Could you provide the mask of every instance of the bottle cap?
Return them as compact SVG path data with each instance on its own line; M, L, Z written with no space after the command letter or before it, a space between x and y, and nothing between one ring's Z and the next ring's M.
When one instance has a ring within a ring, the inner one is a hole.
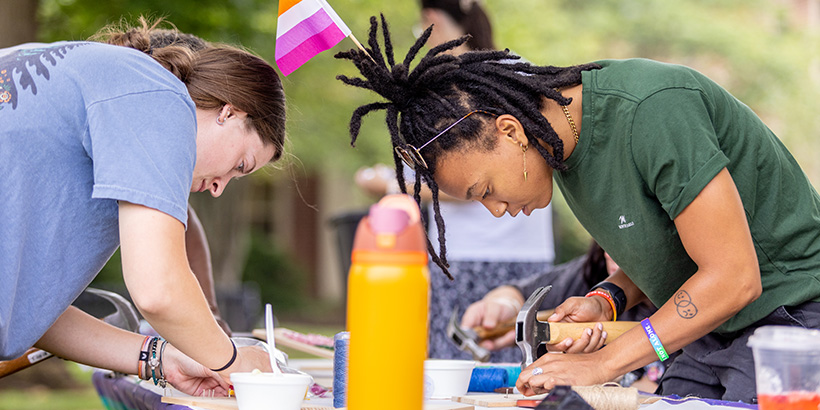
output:
M420 211L417 204L410 196L403 194L387 195L375 205L371 206L369 213L359 224L355 237L352 257L355 259L363 253L391 253L393 258L404 259L397 254L404 253L411 263L421 263L426 264L427 258L425 237L420 218Z

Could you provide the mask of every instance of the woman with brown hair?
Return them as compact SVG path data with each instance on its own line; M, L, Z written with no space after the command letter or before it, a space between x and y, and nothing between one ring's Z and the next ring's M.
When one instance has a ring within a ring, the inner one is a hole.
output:
M3 224L0 234L0 281L4 283L0 305L0 359L14 358L33 345L59 356L90 365L138 375L155 383L167 381L182 391L197 395L207 388L226 394L230 372L269 369L268 355L259 348L237 348L215 321L186 257L185 237L188 193L209 190L214 197L221 195L230 180L249 174L282 156L286 102L277 72L259 57L232 46L208 44L201 48L175 42L165 45L151 40L159 25L143 20L134 28L106 28L93 38L99 42L61 42L50 44L25 44L0 51L0 185L5 193L0 200ZM87 286L119 245L125 283L137 308L163 339L145 337L109 326L69 305Z

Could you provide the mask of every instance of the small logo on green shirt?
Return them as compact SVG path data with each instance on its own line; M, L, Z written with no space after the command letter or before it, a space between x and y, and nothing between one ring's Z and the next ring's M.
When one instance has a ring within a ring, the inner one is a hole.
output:
M619 229L623 229L631 227L634 225L634 221L627 222L626 219L625 215L621 215L619 218Z

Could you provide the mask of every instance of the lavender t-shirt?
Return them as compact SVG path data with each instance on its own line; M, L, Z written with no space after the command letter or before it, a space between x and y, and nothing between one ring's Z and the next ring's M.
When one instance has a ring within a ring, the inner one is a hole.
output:
M186 210L196 153L195 107L183 83L147 55L129 48L86 42L62 42L50 44L28 44L0 51L0 360L18 356L35 343L94 278L119 245L118 201L126 201L157 209L186 223Z

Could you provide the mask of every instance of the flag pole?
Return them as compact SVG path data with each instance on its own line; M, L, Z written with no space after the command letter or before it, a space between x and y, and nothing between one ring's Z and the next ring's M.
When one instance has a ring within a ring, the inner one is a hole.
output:
M376 62L363 46L357 39L353 33L351 31L351 33L348 37L354 42L356 46L370 58L374 63L375 64Z

